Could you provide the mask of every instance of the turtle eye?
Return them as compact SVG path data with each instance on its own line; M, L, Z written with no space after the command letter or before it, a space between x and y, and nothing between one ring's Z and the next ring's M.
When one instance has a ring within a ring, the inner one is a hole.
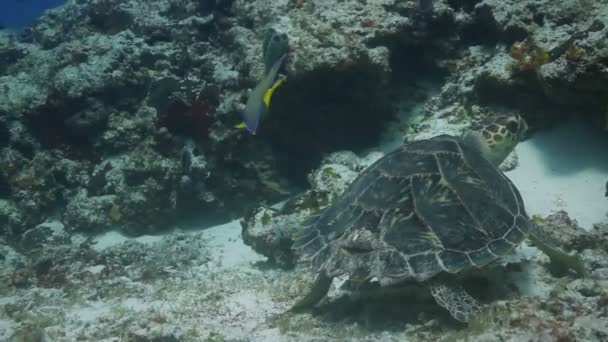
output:
M517 121L513 120L507 123L507 127L508 131L512 134L516 134L518 132L519 128L519 124Z

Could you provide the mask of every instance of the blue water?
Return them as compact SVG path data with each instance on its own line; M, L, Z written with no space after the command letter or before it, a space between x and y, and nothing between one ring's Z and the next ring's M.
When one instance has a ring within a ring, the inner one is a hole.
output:
M20 28L29 25L47 9L53 8L63 4L66 0L0 0L0 27L7 28Z

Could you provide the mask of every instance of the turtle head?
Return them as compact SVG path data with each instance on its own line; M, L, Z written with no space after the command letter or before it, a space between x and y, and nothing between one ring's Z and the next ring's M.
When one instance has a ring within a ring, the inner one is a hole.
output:
M465 140L472 144L480 150L486 159L496 166L500 165L504 160L514 149L517 144L524 139L528 126L524 119L519 114L510 114L508 115L501 115L495 116L482 123L479 129L465 134Z

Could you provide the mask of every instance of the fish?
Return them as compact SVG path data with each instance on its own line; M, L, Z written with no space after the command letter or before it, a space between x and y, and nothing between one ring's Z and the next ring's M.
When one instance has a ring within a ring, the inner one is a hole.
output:
M180 155L180 160L182 169L182 173L186 174L190 174L191 172L192 160L193 156L194 144L191 140L188 140L184 145L181 150Z
M271 99L275 91L286 79L283 75L279 75L273 85L265 92L263 101L266 107L266 109L268 109L270 105Z
M285 81L285 77L278 74L287 54L283 54L273 65L269 71L265 76L251 92L248 99L243 115L244 121L234 126L237 128L244 128L253 135L255 135L259 126L259 123L262 117L268 110L273 95L276 89Z

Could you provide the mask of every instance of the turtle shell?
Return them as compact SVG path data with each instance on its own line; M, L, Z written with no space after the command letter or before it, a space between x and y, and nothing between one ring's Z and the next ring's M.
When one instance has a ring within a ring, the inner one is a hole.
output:
M467 269L483 267L507 254L522 242L528 231L530 222L525 212L522 199L517 189L505 175L482 156L480 152L457 138L445 135L410 143L386 155L362 172L334 203L319 214L307 220L296 238L294 249L299 252L302 260L310 261L314 271L322 271L331 277L346 273L362 280L376 277L383 286L409 279L424 281L441 272L456 273Z

